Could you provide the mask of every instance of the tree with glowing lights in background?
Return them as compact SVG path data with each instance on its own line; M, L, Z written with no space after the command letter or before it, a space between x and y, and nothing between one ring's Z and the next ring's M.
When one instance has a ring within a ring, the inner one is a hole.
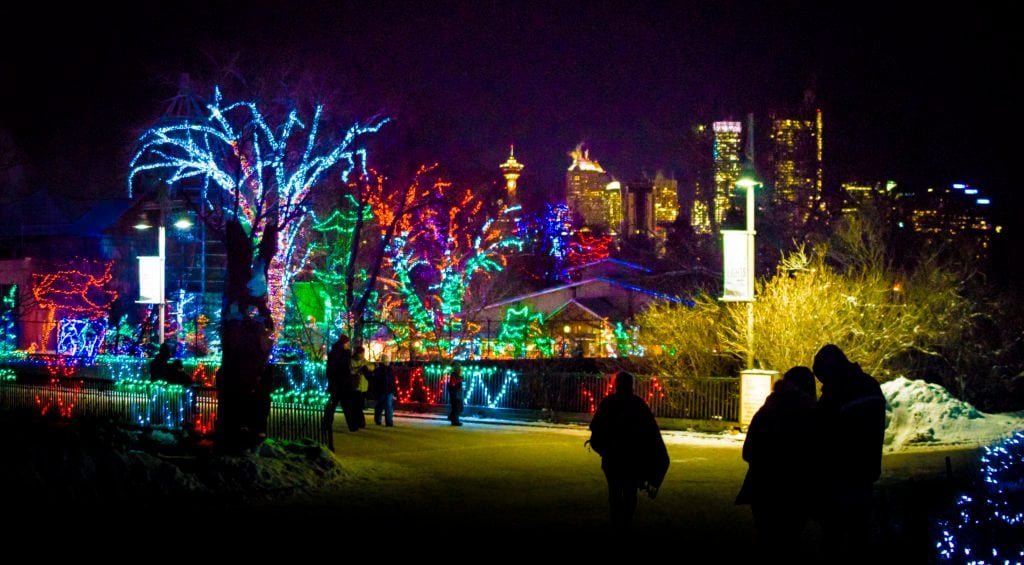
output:
M484 201L467 189L446 206L424 208L408 231L401 231L389 244L389 262L393 277L393 291L400 299L409 317L411 332L396 326L395 331L422 340L423 348L434 347L439 355L449 357L458 354L466 344L466 333L473 333L466 323L464 309L471 284L478 275L501 271L506 263L504 251L522 248L522 241L517 237L502 232L494 218L483 213ZM498 214L504 214L508 209L503 207Z
M396 183L374 170L368 170L351 181L337 208L325 218L314 223L313 229L322 236L314 246L318 267L314 271L314 277L320 284L331 304L337 306L332 322L357 340L368 338L378 329L394 301L380 300L378 284L389 246L396 234L412 232L414 216L437 204L450 184L435 178L436 166L420 166L410 182L403 184Z
M314 188L330 182L345 184L356 167L364 170L365 150L354 146L358 138L377 131L385 121L354 125L337 137L321 133L322 106L316 106L311 120L304 122L296 108L287 109L281 123L273 128L254 102L225 102L217 88L203 119L181 119L151 128L142 135L129 167L129 197L135 177L153 174L160 183L200 188L199 217L214 231L221 234L227 249L228 270L222 306L222 362L218 377L219 402L217 431L226 446L254 444L264 438L269 407L270 381L268 362L276 328L282 323L289 283L306 261L306 250L298 250L309 221L308 201Z

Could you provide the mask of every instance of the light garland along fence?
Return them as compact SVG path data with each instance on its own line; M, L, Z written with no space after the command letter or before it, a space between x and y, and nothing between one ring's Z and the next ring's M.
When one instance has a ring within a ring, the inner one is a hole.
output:
M136 427L175 430L189 429L202 434L214 433L217 411L217 393L215 389L156 383L73 378L54 378L44 384L23 384L10 380L0 381L0 407L11 409L34 410L43 415L51 415L66 419L85 418L104 418L118 424ZM272 401L268 421L267 436L275 439L294 440L308 438L326 445L332 445L332 433L322 427L323 404L285 400Z
M613 393L613 376L609 374L577 373L522 373L498 366L479 366L465 363L462 368L464 398L466 407L539 411L573 414L593 414L602 399ZM637 376L633 391L648 403L656 417L702 420L739 421L739 379L730 377L712 378L665 379L647 376ZM445 405L450 402L447 390L450 368L446 365L427 365L423 367L398 367L394 369L398 390L396 402L407 407Z

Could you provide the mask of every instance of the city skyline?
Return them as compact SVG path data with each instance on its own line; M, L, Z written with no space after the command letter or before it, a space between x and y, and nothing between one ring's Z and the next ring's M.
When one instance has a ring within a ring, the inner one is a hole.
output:
M771 111L799 103L811 87L824 116L824 171L827 189L837 190L841 183L894 180L906 186L963 182L979 186L998 199L1015 199L1008 176L1012 122L1007 70L1017 64L998 14L984 8L938 14L923 28L916 13L900 14L861 4L826 9L797 3L768 7L736 2L721 6L564 2L542 7L508 1L483 5L443 2L412 10L402 3L336 4L261 2L244 9L234 4L147 5L124 15L112 7L87 7L45 16L35 8L4 8L6 19L37 24L39 41L31 45L5 37L2 73L12 79L3 99L0 124L38 172L34 186L74 192L118 195L134 137L163 113L182 73L191 74L199 94L208 97L212 76L230 82L229 69L287 69L290 75L245 77L249 84L271 91L304 69L314 75L308 99L327 99L329 112L355 119L384 114L394 119L372 142L372 164L397 175L421 162L436 162L455 181L502 180L496 165L507 158L510 144L525 167L519 182L520 191L546 194L563 184L572 149L583 141L610 174L626 182L661 170L685 183L696 164L687 161L683 139L694 125L756 116L755 128L766 132Z

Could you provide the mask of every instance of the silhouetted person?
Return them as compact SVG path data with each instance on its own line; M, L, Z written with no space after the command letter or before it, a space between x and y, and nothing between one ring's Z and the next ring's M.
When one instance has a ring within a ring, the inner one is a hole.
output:
M174 359L167 370L166 379L170 384L175 384L185 386L191 385L191 378L185 370L181 359Z
M773 387L773 391L753 417L749 425L742 453L749 466L742 488L736 500L736 504L751 504L760 547L766 551L772 562L790 562L794 559L801 534L811 514L811 500L815 494L813 484L809 479L813 476L814 468L816 392L814 375L809 367L798 366L790 369Z
M352 388L349 398L350 410L359 428L366 428L365 411L365 400L369 387L369 380L372 368L365 358L365 348L359 344L353 351L351 367L352 383Z
M149 366L150 381L168 381L169 362L171 355L171 348L169 342L165 342L160 345L158 352L154 357Z
M871 546L871 522L873 486L881 474L882 447L884 439L886 402L878 382L862 371L858 364L850 362L839 347L830 344L821 348L814 357L813 371L822 384L822 393L817 405L817 425L820 452L819 473L823 541L827 558L842 561L853 561Z
M463 387L463 381L460 363L453 363L447 385L447 391L449 396L450 410L448 418L453 426L463 426L460 418L464 408Z
M384 356L373 371L371 383L371 389L375 397L374 414L374 421L377 426L382 424L382 415L386 426L390 427L394 425L394 411L393 404L396 391L396 385L389 358Z
M656 496L669 466L669 457L654 415L643 399L633 394L633 375L621 370L615 377L615 392L602 400L590 424L592 434L588 443L602 458L602 469L606 476L612 525L616 530L625 531L630 528L637 504L638 489L646 487L651 499Z
M329 399L325 408L324 425L327 429L331 429L336 408L340 404L344 414L347 425L350 431L357 431L359 427L355 415L351 413L352 379L352 358L349 346L349 338L343 334L332 347L328 355L326 366L326 374L328 386Z

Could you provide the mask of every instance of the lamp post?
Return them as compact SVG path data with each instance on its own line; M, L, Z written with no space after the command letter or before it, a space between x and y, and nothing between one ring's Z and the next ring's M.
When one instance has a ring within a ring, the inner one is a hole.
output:
M748 161L745 165L737 182L737 186L746 190L746 217L745 228L747 244L747 281L749 292L749 297L747 301L747 354L746 365L748 370L753 369L754 353L754 313L753 309L754 299L755 260L756 253L755 242L755 187L759 184L752 166Z
M154 256L139 256L140 266L140 299L136 302L157 305L158 309L158 337L160 346L165 342L166 304L165 266L166 262L166 217L171 207L165 191L162 187L158 194L157 204L144 205L139 222L135 224L134 228L144 232L154 226L150 224L145 210L158 210L157 230L158 238L158 254ZM173 224L176 229L183 230L189 229L193 225L187 216L181 216Z
M753 340L754 322L753 313L755 266L755 189L758 184L752 165L746 162L736 183L737 187L746 190L746 215L745 230L722 230L723 242L723 270L724 280L722 301L747 302L747 346L746 365L748 370L753 368Z

